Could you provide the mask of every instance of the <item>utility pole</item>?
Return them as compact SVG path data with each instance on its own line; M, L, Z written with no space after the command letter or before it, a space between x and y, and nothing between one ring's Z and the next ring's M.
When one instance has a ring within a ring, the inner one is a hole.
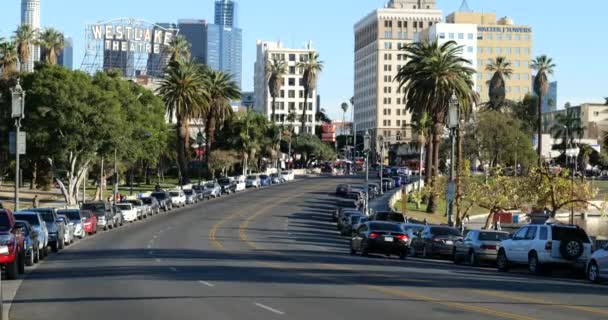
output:
M24 117L25 97L26 92L22 88L20 85L20 80L18 77L17 81L17 85L11 90L12 100L11 99L12 104L11 113L12 117L15 121L15 149L14 147L16 161L15 172L14 207L14 211L19 211L19 197L20 199L19 191L21 179L20 170L20 159L21 151L25 152L25 148L22 148L21 144L25 144L25 141L22 142L20 138L21 121Z
M365 211L365 215L369 217L369 163L369 153L371 148L370 147L370 135L368 130L365 135L364 142L364 150L366 157L366 192Z
M351 98L352 111L353 133L352 131L353 139L353 150L352 159L353 163L355 162L357 145L357 134L355 118L354 98L355 97Z
M384 153L384 138L385 137L381 136L379 138L380 145L381 143L380 150L380 169L379 173L380 179L380 195L384 195L383 181Z
M459 128L459 104L457 99L454 95L450 100L448 118L448 127L450 130L451 145L450 158L450 165L449 180L446 197L448 204L447 208L448 224L450 227L454 226L454 221L453 217L454 213L455 187L455 160L456 138Z
M119 177L117 169L117 149L115 146L114 159L114 186L113 191L114 195L113 196L114 200L114 204L115 206L117 202L118 186L118 179Z

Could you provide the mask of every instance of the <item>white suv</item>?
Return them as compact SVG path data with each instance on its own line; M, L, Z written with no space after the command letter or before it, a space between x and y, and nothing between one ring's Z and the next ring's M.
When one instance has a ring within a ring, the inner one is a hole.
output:
M171 199L173 207L185 207L186 205L186 198L185 193L181 190L174 190L169 192Z
M530 273L540 274L550 265L560 264L563 265L571 265L583 269L591 256L592 248L591 240L583 229L577 226L554 224L545 224L541 225L528 225L521 228L509 239L502 241L498 252L497 261L498 270L507 271L511 265L527 265Z

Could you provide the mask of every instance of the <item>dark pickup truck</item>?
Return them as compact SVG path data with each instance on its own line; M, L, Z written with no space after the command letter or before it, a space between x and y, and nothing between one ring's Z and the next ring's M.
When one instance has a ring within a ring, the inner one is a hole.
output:
M0 209L0 264L5 268L7 279L12 280L16 279L19 274L23 274L25 271L25 262L24 237L20 228L16 227L16 221L12 212L8 209Z
M54 253L59 250L64 248L65 244L65 238L66 226L63 222L59 221L57 214L56 209L52 208L31 208L24 211L34 212L38 212L43 220L45 221L48 231L49 236L48 243Z
M81 205L81 210L88 210L92 212L96 216L97 220L97 230L102 229L104 230L111 229L117 226L117 222L115 216L115 212L109 202L88 202Z

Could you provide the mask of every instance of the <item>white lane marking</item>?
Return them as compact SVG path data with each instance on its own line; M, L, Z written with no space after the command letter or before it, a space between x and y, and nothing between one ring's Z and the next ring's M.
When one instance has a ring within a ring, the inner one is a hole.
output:
M150 244L148 244L147 247L147 249L151 249L152 245Z
M202 284L209 287L213 287L216 286L212 284L209 282L200 280L198 281L201 285Z
M174 267L170 267L169 269L174 272L177 272L177 269Z
M284 315L285 313L281 311L275 309L260 303L255 303L256 306L261 308L279 315Z
M154 260L158 263L160 263L162 260L158 258L157 258Z
M157 239L157 235L155 235L154 234L153 239Z

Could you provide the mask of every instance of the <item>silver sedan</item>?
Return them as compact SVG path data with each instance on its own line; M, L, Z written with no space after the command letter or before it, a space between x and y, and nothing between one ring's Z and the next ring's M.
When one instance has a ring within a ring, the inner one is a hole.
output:
M496 261L498 249L500 248L501 241L509 238L509 233L500 231L486 230L471 230L463 240L456 241L454 245L454 256L453 254L454 263L458 264L465 259L472 265L477 265L480 261L493 263Z

